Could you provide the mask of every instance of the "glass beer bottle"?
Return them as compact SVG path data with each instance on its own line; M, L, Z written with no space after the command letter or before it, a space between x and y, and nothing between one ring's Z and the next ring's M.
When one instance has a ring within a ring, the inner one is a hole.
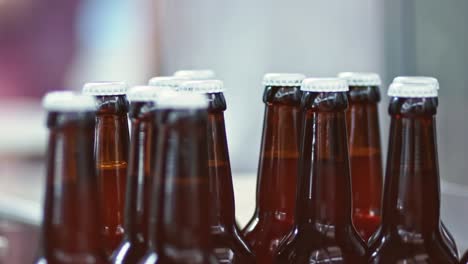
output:
M305 76L301 74L265 74L263 82L265 88L263 98L265 105L265 113L258 173L256 207L254 215L243 231L243 235L252 248L256 257L257 263L265 264L272 263L274 254L281 241L287 236L293 225L295 204L297 171L299 158L299 136L301 129L301 113L300 108L301 96L300 85Z
M302 99L303 121L303 128L301 136L301 150L295 218L295 223L290 234L278 249L275 263L280 264L330 263L365 263L367 255L366 246L352 224L352 200L346 129L346 117L345 112L348 105L347 96L348 86L345 80L334 78L310 78L304 80L301 88L304 93Z
M216 78L216 75L214 71L209 69L204 69L200 70L180 70L175 72L173 76L181 78L186 78L192 80L211 80Z
M240 235L235 220L235 205L232 179L229 155L225 128L224 113L227 107L224 92L223 82L218 80L208 80L204 81L198 81L186 82L179 86L178 90L188 92L200 93L206 95L209 103L208 106L207 140L208 146L208 169L210 189L210 200L211 216L210 220L211 230L211 237L215 255L220 263L251 264L255 263L255 257L250 248Z
M123 238L124 230L123 224L124 216L128 156L129 150L128 105L126 97L127 85L122 82L96 82L84 84L83 93L95 96L98 102L96 117L95 144L95 156L97 169L98 185L98 193L100 197L101 205L100 213L102 226L101 231L104 236L104 242L106 253L110 256L114 250L118 247Z
M437 79L433 77L421 76L399 76L394 78L393 83L414 84L425 84L430 85L434 87L434 89L439 90L439 83ZM458 249L454 237L450 233L442 220L441 220L440 224L443 237L450 246L453 253L457 258L459 257L458 253ZM434 101L435 105L438 106L438 97L431 98L427 98Z
M381 216L381 202L383 182L382 169L382 161L380 139L378 104L380 100L380 94L379 87L381 83L379 75L372 73L343 72L338 75L339 78L346 79L349 85L348 100L348 107L346 114L349 153L350 169L352 188L353 223L356 229L363 239L367 241L372 234L374 234L380 224Z
M159 94L165 90L163 87L147 86L138 86L133 88L127 93L127 97L130 102L130 107L129 116L131 121L132 135L130 146L130 157L128 165L128 172L126 202L124 225L125 230L124 239L111 258L112 262L116 264L125 263L131 264L135 263L144 256L148 248L148 231L151 194L153 180L152 175L155 152L157 129L155 122L155 104Z
M158 110L156 114L158 130L158 137L155 168L150 228L150 234L151 248L140 263L179 264L213 264L218 262L212 252L212 248L209 223L210 216L208 158L206 130L207 126L207 100L204 95L194 93L174 92L169 92L161 95L156 106Z
M389 106L389 113L391 118L389 144L382 213L382 225L370 241L370 263L457 263L458 259L454 255L441 230L440 217L440 181L438 171L438 163L435 118L437 107L436 101L437 91L433 85L425 84L414 84L392 83L389 88L388 94L391 98Z
M43 101L44 108L48 111L47 124L50 132L46 162L47 172L45 198L41 240L40 255L35 263L41 264L86 263L108 263L102 246L99 228L98 206L97 183L93 153L96 102L93 97L82 95L76 95L70 92L53 92L46 95Z

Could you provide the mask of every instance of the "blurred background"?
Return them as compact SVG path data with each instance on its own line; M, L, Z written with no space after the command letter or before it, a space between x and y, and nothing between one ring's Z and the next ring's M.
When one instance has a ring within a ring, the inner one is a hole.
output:
M334 76L341 71L371 71L379 73L383 79L380 113L382 140L385 157L389 125L386 91L388 85L396 75L426 75L438 78L441 86L439 111L437 117L443 217L463 251L468 245L468 230L464 226L468 219L468 140L464 139L468 132L468 108L465 103L468 98L468 28L468 1L410 0L297 1L245 0L230 1L196 0L0 0L0 172L0 263L28 263L35 254L38 226L41 221L44 170L42 162L47 135L44 124L45 115L40 106L40 98L46 91L62 89L80 90L84 82L96 80L126 80L130 85L143 84L152 76L170 75L178 69L212 68L226 84L228 105L226 118L232 166L234 171L238 218L242 224L251 216L254 207L255 175L259 152L263 112L261 79L265 72L299 72L315 77Z

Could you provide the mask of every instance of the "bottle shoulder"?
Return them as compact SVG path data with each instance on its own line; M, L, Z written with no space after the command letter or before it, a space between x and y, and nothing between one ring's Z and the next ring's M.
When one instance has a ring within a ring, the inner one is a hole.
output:
M380 230L370 239L369 247L370 263L382 263L382 259L387 263L411 263L415 262L420 263L458 263L456 258L442 240L436 239L441 235L433 234L424 235L415 233L385 233Z
M342 263L366 263L367 259L367 248L362 240L358 237L343 235L339 240L337 237L333 238L328 237L327 234L316 232L305 232L296 227L279 247L276 257L276 264L297 263L335 263L335 261Z

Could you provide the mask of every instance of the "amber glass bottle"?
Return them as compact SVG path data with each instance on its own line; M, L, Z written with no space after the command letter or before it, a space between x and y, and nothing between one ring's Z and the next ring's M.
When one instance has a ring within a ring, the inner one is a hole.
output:
M124 240L113 254L111 258L113 263L126 263L130 264L135 263L144 256L148 249L148 232L150 204L153 179L153 175L157 129L155 122L155 104L159 94L165 91L164 87L150 86L138 86L133 88L126 94L130 103L130 109L129 116L131 121L132 135L130 146L130 153L127 186L125 216L124 227L126 231L124 236Z
M209 264L218 262L212 252L212 246L209 223L210 216L208 158L206 130L207 126L207 101L204 95L199 94L178 92L180 93L168 93L158 99L157 107L158 111L156 115L158 130L158 138L155 167L155 181L153 192L150 228L150 241L151 248L140 263L182 264L191 263Z
M208 80L204 81L195 81L183 83L179 88L180 91L185 91L205 94L208 99L209 104L208 109L207 138L208 150L208 168L210 188L211 228L211 237L215 255L220 263L228 263L243 264L256 263L254 254L240 235L235 220L235 210L233 186L224 119L224 112L227 106L225 101L223 83L217 80Z
M301 112L300 108L301 96L300 85L305 76L301 74L266 74L263 81L265 88L263 99L265 106L265 112L258 173L256 207L254 215L243 231L244 236L252 248L256 256L257 263L265 264L272 263L274 254L279 244L289 232L293 226L295 205L297 171L299 158L299 136L301 129Z
M436 101L437 91L433 86L425 84L411 84L393 83L390 87L388 93L391 98L389 109L391 119L389 145L382 213L382 225L370 241L370 263L457 263L458 259L454 255L450 246L443 237L440 222L440 188L438 168L435 117L437 109Z
M434 87L434 89L439 90L439 84L437 79L432 77L422 76L399 76L394 78L393 83L412 84L426 84ZM442 220L441 220L440 224L443 237L450 246L452 251L454 255L458 258L458 251L455 240L446 227ZM438 97L432 97L427 100L433 100L435 105L438 106ZM438 136L435 134L435 139Z
M287 239L279 247L275 263L293 264L318 263L365 263L367 255L366 246L352 224L352 207L351 182L349 170L345 111L348 105L346 93L348 89L347 82L341 79L311 78L304 80L301 88L304 93L302 98L303 120L303 131L301 135L301 158L298 179L298 187L294 227Z
M378 104L380 100L380 94L379 87L381 83L380 77L374 73L369 73L343 72L337 76L347 80L349 85L348 100L348 108L346 114L350 168L352 188L353 206L353 223L356 229L363 239L367 241L372 234L374 234L380 224L381 216L381 202L383 182L382 171L382 162L379 125Z
M98 208L97 183L93 153L95 117L95 107L96 103L93 97L73 94L68 92L56 92L48 94L44 99L43 104L48 113L47 123L50 133L46 162L47 170L46 189L40 255L36 263L41 264L46 263L51 264L74 263L107 263L106 257L103 250L99 230Z
M110 256L123 239L124 231L123 223L124 219L125 198L127 175L127 168L129 148L128 109L128 103L125 95L127 88L126 84L121 82L100 82L86 84L83 89L83 94L93 95L97 98L98 104L96 115L95 148L95 154L98 182L98 191L101 203L100 208L101 223L102 225L101 231L104 236L104 242L106 253Z

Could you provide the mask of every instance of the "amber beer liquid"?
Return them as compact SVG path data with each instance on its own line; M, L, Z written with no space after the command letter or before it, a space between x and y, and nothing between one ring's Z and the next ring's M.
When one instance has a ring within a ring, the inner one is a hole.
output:
M99 82L95 83L87 83L83 89L83 94L94 95L98 102L98 106L96 114L95 147L95 154L98 182L98 192L101 202L100 208L101 225L102 223L101 231L104 237L104 242L106 253L110 256L123 239L124 231L124 216L127 170L129 147L128 110L128 103L125 95L127 88L126 84L121 82Z
M207 80L203 81L184 82L177 90L204 94L208 100L207 142L208 146L208 168L210 191L210 202L211 216L210 220L211 230L211 237L215 255L220 263L246 264L255 263L255 257L251 250L241 236L236 225L233 186L226 134L224 116L224 112L227 108L224 93L223 83L218 80Z
M210 232L209 183L207 142L206 132L207 124L207 101L204 95L180 92L167 94L159 99L157 106L157 124L159 128L155 167L155 182L153 191L150 232L151 249L139 263L182 264L187 263L213 264L218 262L213 254Z
M47 169L46 190L44 208L44 219L42 225L42 233L40 255L36 263L60 264L65 263L108 263L101 243L99 228L97 184L93 154L95 115L95 101L93 97L76 95L69 92L54 92L47 95L43 102L44 108L48 111L47 124L50 132L46 163Z
M302 100L303 118L303 130L301 138L301 154L295 217L295 223L289 236L280 246L274 263L281 264L331 263L366 263L366 245L352 225L351 186L349 170L345 111L348 105L346 93L348 89L347 82L341 79L331 78L310 78L304 80L301 88L304 92Z
M243 231L244 236L252 248L256 256L257 263L265 264L272 263L274 255L280 242L285 238L293 226L294 218L297 173L299 157L299 136L301 129L301 112L300 108L301 96L300 85L305 76L301 74L266 74L263 80L265 88L263 99L265 106L265 113L258 173L256 207L254 215Z
M338 74L338 77L348 80L349 89L348 96L348 107L346 114L351 179L352 187L353 209L353 223L362 238L366 241L374 234L380 224L381 216L381 203L383 182L382 171L382 162L378 110L378 104L380 100L380 94L379 87L381 83L380 77L374 73L359 73L346 72Z
M159 94L165 90L165 87L143 86L132 87L127 94L130 105L129 115L132 126L132 136L131 140L126 199L125 217L124 226L126 230L123 241L111 257L113 263L137 263L146 253L148 249L148 228L149 222L151 194L153 181L153 175L157 129L155 122L155 103Z
M377 233L370 240L370 263L458 263L458 259L454 255L449 243L444 239L440 226L440 181L438 171L437 149L435 116L437 109L436 99L437 91L433 86L425 84L411 84L393 83L390 87L388 93L391 98L389 109L389 113L391 117L389 145L382 213L382 224Z

